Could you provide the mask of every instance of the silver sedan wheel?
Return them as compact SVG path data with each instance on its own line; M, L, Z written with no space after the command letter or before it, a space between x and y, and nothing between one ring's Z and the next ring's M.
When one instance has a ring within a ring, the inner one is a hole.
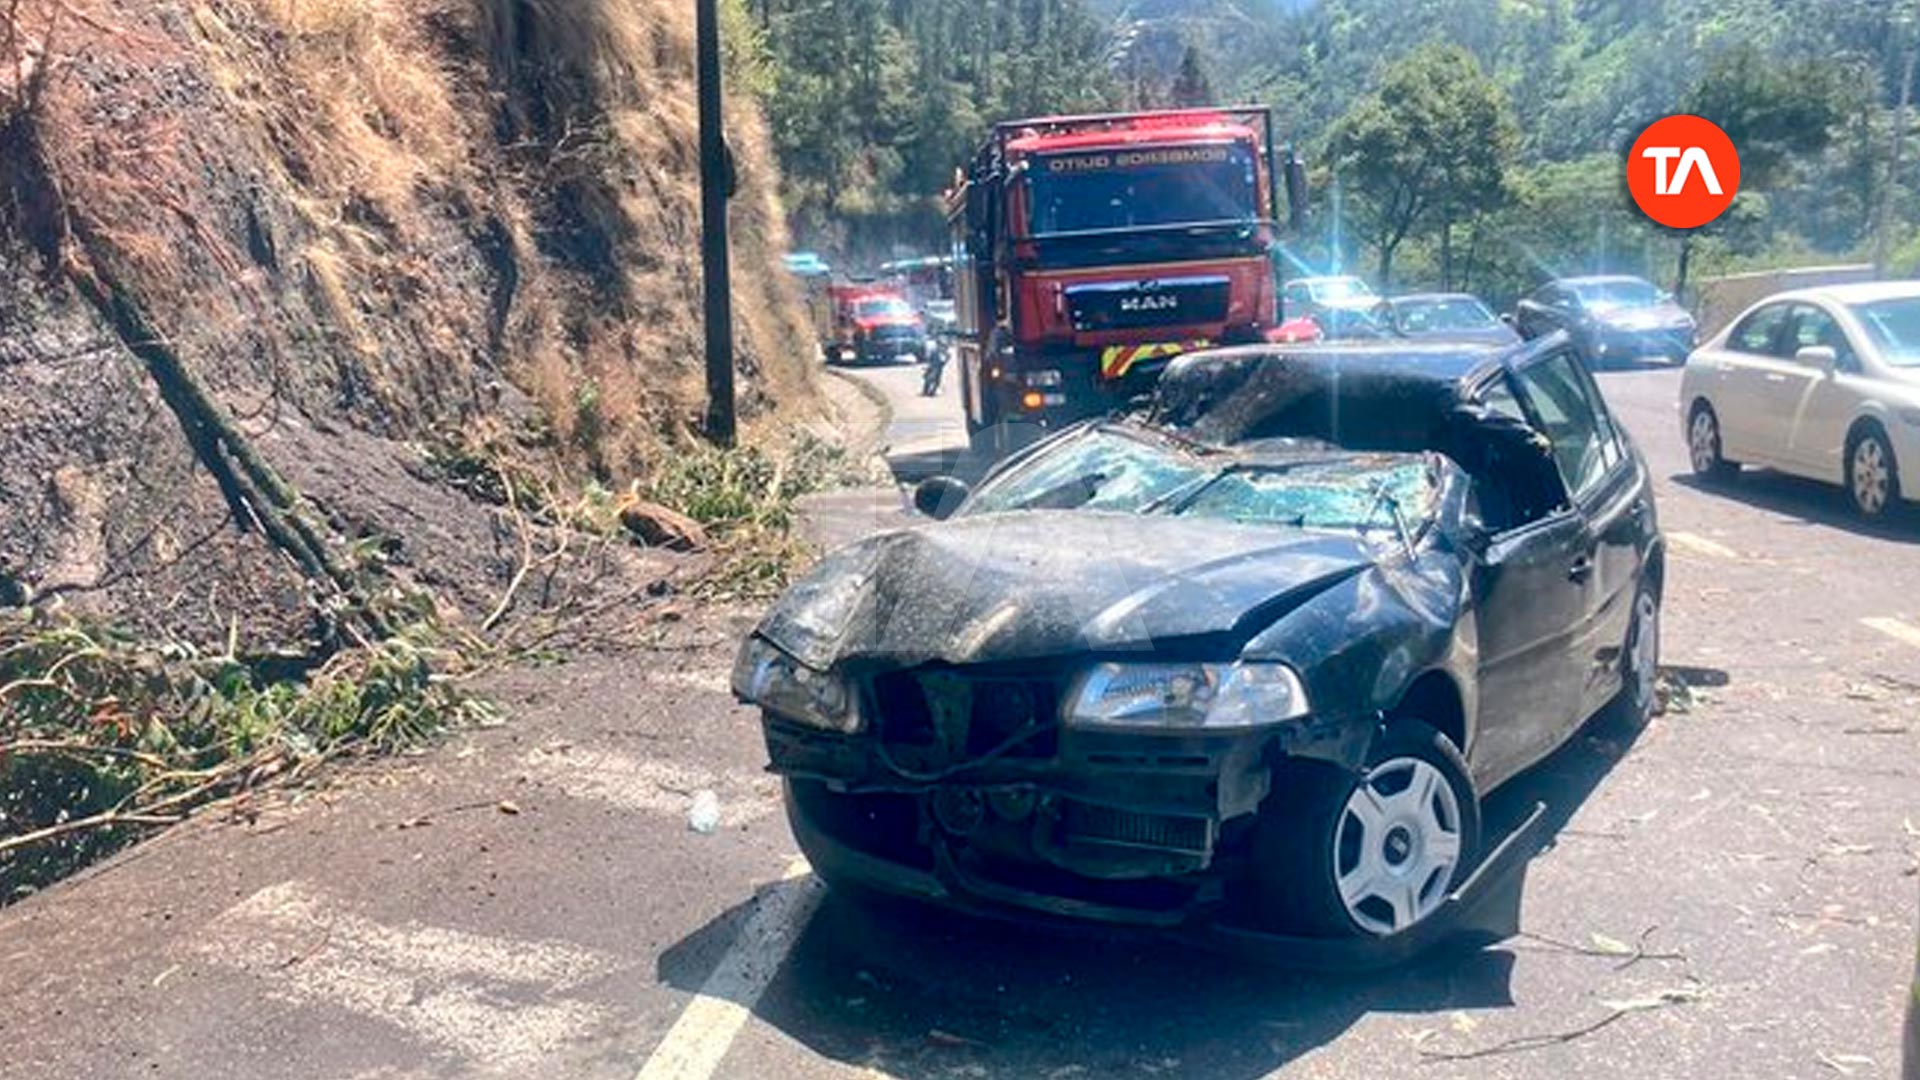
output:
M1877 515L1886 508L1891 486L1891 469L1885 449L1878 437L1870 435L1857 441L1852 456L1851 481L1854 501L1861 512L1868 515Z
M1404 931L1435 911L1445 899L1462 854L1462 822L1458 796L1440 769L1417 757L1397 757L1373 766L1349 795L1334 832L1333 865L1338 893L1349 918L1364 931L1381 936Z
M1704 475L1713 472L1720 462L1719 435L1715 416L1709 409L1699 408L1691 421L1689 436L1690 464L1695 473Z

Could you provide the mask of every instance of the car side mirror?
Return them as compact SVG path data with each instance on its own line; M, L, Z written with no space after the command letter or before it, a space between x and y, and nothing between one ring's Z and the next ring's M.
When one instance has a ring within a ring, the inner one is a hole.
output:
M946 520L955 512L971 493L969 486L955 477L940 475L925 479L916 486L913 499L915 507L921 514L936 520Z
M1514 326L1516 322L1516 317L1515 313L1509 312L1499 314L1499 318L1502 323L1510 327Z
M1798 349L1795 355L1796 362L1830 373L1836 369L1838 362L1837 351L1830 345L1808 345Z

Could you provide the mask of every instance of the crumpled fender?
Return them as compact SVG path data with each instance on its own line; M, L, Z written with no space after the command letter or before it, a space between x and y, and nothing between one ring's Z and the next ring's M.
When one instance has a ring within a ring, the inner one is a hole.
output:
M1417 678L1432 670L1445 672L1457 692L1470 697L1475 681L1469 677L1476 652L1472 622L1456 622L1466 584L1459 559L1450 551L1423 550L1413 557L1386 561L1333 587L1284 616L1248 642L1244 656L1286 661L1301 673L1313 711L1285 746L1289 754L1327 759L1346 768L1358 768L1364 761L1376 725L1354 721L1377 718L1397 706ZM1475 701L1462 700L1471 743Z

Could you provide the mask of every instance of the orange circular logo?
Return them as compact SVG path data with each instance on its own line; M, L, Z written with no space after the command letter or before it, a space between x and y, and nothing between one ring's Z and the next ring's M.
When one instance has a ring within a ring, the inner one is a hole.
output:
M1705 225L1721 215L1732 202L1740 184L1740 161L1732 141L1718 125L1698 116L1679 114L1656 121L1643 132L1630 150L1626 166L1628 187L1637 205L1648 217L1669 228L1690 229Z

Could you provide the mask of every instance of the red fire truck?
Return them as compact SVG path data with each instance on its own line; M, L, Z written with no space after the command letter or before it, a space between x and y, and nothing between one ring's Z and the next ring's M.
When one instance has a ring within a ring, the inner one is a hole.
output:
M832 310L831 328L824 349L828 363L889 363L904 355L917 360L925 356L927 345L924 323L895 286L877 283L834 284L827 290Z
M1171 357L1208 345L1259 341L1278 318L1272 252L1277 238L1281 171L1296 216L1304 200L1304 173L1290 152L1283 170L1276 169L1272 115L1262 107L1032 119L998 125L948 195L958 328L956 351L969 433L977 452L999 455L1049 429L1114 410L1148 390Z

